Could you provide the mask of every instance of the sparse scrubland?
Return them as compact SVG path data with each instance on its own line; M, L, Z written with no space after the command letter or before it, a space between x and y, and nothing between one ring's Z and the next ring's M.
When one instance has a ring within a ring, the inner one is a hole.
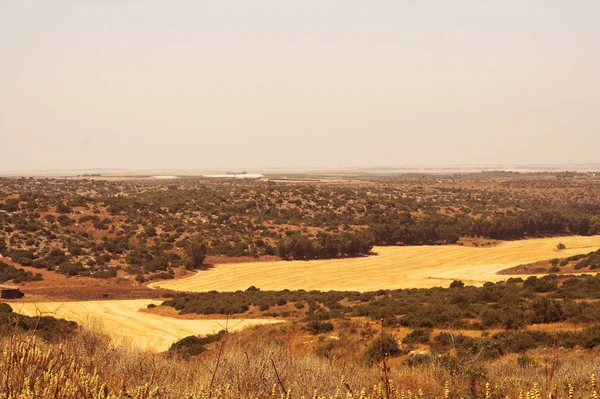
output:
M375 322L382 320L385 327L395 328L406 327L422 333L428 329L427 338L433 328L444 332L454 332L455 336L461 336L456 331L484 331L495 330L500 332L481 339L495 349L487 354L488 358L500 356L504 353L548 345L553 342L570 349L576 346L593 348L600 343L600 329L594 326L600 319L600 275L559 278L555 275L540 277L531 276L525 280L512 278L504 283L487 283L482 287L465 286L461 281L452 282L451 288L411 289L389 291L365 292L271 291L263 292L252 287L244 292L224 293L213 292L178 295L162 304L173 307L182 314L231 315L241 318L245 315L282 317L303 323L305 329L321 332L315 323L368 318ZM555 323L559 322L577 324L586 329L577 333L555 334L542 331L525 331L529 326ZM417 342L436 346L440 349L449 349L447 338L441 335L431 339L428 338ZM476 342L465 336L462 343L469 347ZM518 331L507 335L502 331Z
M175 181L6 178L0 179L0 253L20 265L70 275L111 278L124 273L137 276L139 281L174 278L177 268L201 269L225 256L232 257L302 259L347 257L368 254L372 245L413 245L461 243L460 238L513 239L574 234L591 235L600 233L600 178L586 174L530 174L482 173L469 175L445 176L366 177L361 180L305 183L264 180L237 180L183 179Z

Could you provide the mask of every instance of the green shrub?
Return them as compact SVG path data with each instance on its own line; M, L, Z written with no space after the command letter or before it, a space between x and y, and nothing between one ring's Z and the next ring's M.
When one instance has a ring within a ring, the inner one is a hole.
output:
M521 367L523 368L528 367L532 367L537 365L534 359L530 356L526 354L522 354L517 357L517 364Z
M393 357L399 356L401 353L398 343L394 338L386 333L381 333L370 345L365 353L365 357L368 361L377 362L381 361L383 358L388 356Z
M410 332L402 341L403 344L425 344L429 342L431 333L431 329L417 329Z

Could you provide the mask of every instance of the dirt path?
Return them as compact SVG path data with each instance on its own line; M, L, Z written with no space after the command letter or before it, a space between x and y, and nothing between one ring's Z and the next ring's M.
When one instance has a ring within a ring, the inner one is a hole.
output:
M220 264L209 270L199 272L189 278L152 283L150 287L199 292L212 290L225 291L243 290L253 285L264 290L300 289L313 290L346 290L369 291L380 289L411 288L426 288L436 286L448 286L452 280L459 279L469 284L480 285L486 282L505 280L507 275L496 275L499 271L522 264L585 253L600 249L600 236L584 237L571 235L570 237L548 238L504 242L494 247L478 248L453 245L447 246L375 247L376 256L348 259L305 261L287 261L234 264ZM557 243L564 243L567 249L560 251L556 250Z
M15 311L28 316L36 316L39 312L61 318L72 320L88 328L98 328L111 336L115 340L131 344L142 349L152 349L158 351L166 351L173 342L190 335L203 335L220 331L227 325L230 332L235 330L254 325L280 322L278 320L268 319L227 320L223 319L197 320L186 320L162 316L139 311L151 303L158 304L162 302L154 300L140 300L81 301L65 302L28 302L18 303L12 301L11 305Z

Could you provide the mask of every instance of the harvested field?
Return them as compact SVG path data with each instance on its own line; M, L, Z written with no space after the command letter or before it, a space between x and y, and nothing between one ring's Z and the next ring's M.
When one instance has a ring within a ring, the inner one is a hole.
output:
M209 270L199 272L190 278L153 283L151 287L183 291L198 292L214 290L223 291L244 290L251 286L266 290L298 289L313 290L344 290L371 291L381 289L447 287L453 279L459 279L468 284L481 285L486 282L505 280L508 276L496 274L501 270L538 261L587 253L600 248L600 236L569 236L504 242L493 247L433 246L375 247L376 256L328 260L263 262L236 264L220 264ZM563 243L567 249L557 250L557 243Z
M133 345L141 349L150 349L158 351L166 351L173 342L190 335L204 335L217 332L227 327L231 331L254 325L280 322L273 319L249 319L245 320L207 319L182 319L167 317L138 311L146 308L151 303L159 305L161 301L140 299L140 300L83 301L63 302L37 302L11 303L14 310L19 313L30 316L35 316L39 314L49 315L74 321L88 328L98 328L118 341Z

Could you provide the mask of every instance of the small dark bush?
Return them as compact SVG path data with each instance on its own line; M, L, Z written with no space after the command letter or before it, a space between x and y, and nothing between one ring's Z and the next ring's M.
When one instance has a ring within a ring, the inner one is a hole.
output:
M450 285L449 289L450 288L462 288L464 287L464 283L460 280L454 280Z
M222 339L226 332L223 330L214 334L210 334L201 338L197 336L188 336L172 344L169 350L169 355L175 354L185 358L196 356L206 351L206 345L219 341Z
M317 320L316 320L309 322L306 326L306 328L311 334L316 335L333 331L334 327L332 323L328 322L324 322Z

